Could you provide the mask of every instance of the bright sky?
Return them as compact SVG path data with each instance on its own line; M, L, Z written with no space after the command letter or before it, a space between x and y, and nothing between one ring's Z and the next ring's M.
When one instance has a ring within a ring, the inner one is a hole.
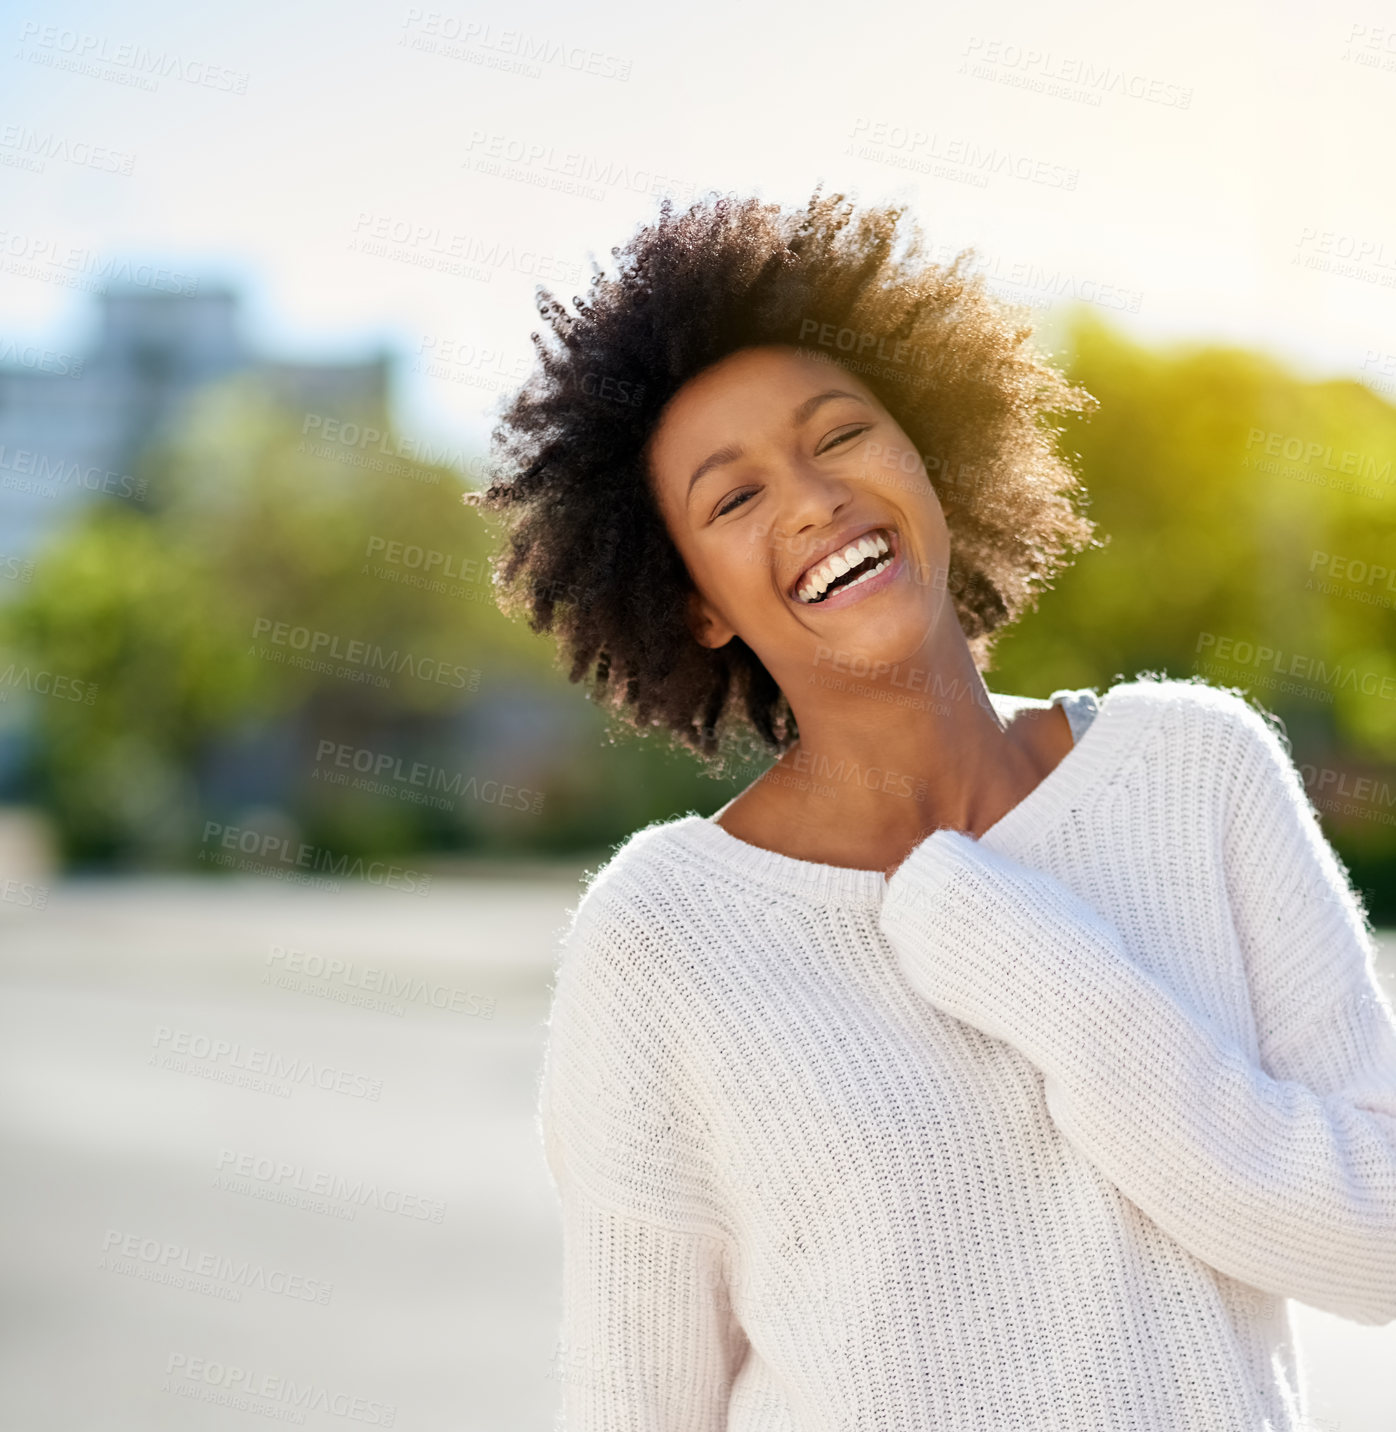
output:
M0 347L12 342L77 347L91 316L91 297L61 281L112 263L150 263L203 282L230 278L246 289L252 338L270 353L341 358L386 342L402 354L401 413L407 433L461 443L484 438L492 405L528 360L534 282L554 278L564 298L581 290L590 264L654 213L660 184L683 196L716 187L797 202L820 180L863 200L907 200L944 254L973 243L1009 293L1045 301L1077 291L1132 330L1152 336L1222 336L1269 347L1310 372L1362 375L1396 396L1396 197L1390 141L1396 130L1396 19L1389 5L1181 0L1164 8L1019 0L808 5L720 0L695 8L626 0L578 11L536 0L447 0L448 8L359 0L245 1L237 7L131 0L119 7L73 0L17 0L0 10Z

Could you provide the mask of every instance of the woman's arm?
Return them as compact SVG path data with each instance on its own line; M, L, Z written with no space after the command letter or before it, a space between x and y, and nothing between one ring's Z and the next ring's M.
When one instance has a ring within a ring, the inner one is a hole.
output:
M731 1386L745 1350L745 1338L729 1311L723 1290L727 1276L724 1243L710 1236L668 1229L596 1207L584 1193L564 1188L562 1318L555 1370L562 1383L562 1432L717 1432L726 1427Z
M746 1349L746 1339L729 1306L730 1240L722 1227L703 1118L688 1097L674 1019L682 1019L682 1002L666 984L654 923L631 917L594 889L582 903L567 941L554 992L537 1110L545 1154L561 1203L563 1260L562 1319L556 1355L564 1432L712 1432L725 1427L731 1386Z
M1375 941L1359 899L1327 839L1279 732L1240 697L1228 696L1218 741L1224 780L1225 820L1221 859L1236 931L1245 961L1262 1065L1278 1078L1297 1078L1325 1091L1346 1082L1354 1054L1343 1031L1381 1030L1385 1023L1376 1007L1381 991L1375 972Z
M934 1005L1013 1045L1044 1073L1047 1108L1063 1135L1132 1201L1194 1255L1239 1281L1371 1325L1396 1320L1396 1027L1371 978L1368 947L1355 942L1323 952L1326 963L1348 976L1302 1023L1307 1035L1324 1053L1300 1055L1299 1027L1290 1021L1289 1046L1271 1048L1314 1076L1314 1085L1266 1073L1220 1031L1131 961L1119 932L1055 878L1022 866L958 832L940 830L916 847L889 883L881 921L912 986ZM1278 966L1299 968L1304 956L1288 947L1304 933L1270 925L1267 934ZM1319 900L1314 887L1298 899Z

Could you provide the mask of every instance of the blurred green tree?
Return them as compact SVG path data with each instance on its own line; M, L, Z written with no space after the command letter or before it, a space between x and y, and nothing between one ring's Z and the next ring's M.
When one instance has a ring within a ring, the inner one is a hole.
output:
M1065 325L1057 360L1101 402L1097 413L1064 422L1063 449L1075 453L1105 547L1084 553L999 647L991 687L1040 694L1059 686L1095 685L1154 669L1244 689L1286 721L1298 761L1340 850L1387 919L1396 917L1396 492L1396 408L1357 381L1308 381L1260 353L1208 344L1154 350L1131 341L1086 310Z
M308 420L256 379L237 378L202 391L174 432L141 459L150 499L142 507L110 500L85 506L39 555L32 584L3 611L3 648L9 660L40 664L79 683L85 700L39 699L29 778L33 793L56 816L69 855L170 859L195 847L202 811L195 775L201 757L217 739L295 714L303 728L350 742L468 706L485 665L493 676L541 669L537 642L494 607L485 533L458 503L464 484L455 469L420 461L380 414L365 413L359 423ZM418 813L379 800L366 841L412 842ZM311 795L323 815L343 797Z

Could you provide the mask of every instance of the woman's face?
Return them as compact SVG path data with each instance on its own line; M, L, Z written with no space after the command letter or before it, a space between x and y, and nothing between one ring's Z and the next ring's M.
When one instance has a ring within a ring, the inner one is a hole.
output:
M649 443L650 476L661 512L697 590L689 609L690 628L705 646L721 647L736 634L752 648L799 712L801 686L814 681L813 667L853 655L897 665L925 649L947 610L948 529L922 460L907 436L867 388L845 369L792 347L769 346L740 350L691 379L668 404ZM838 569L823 566L834 555L862 560L825 588Z

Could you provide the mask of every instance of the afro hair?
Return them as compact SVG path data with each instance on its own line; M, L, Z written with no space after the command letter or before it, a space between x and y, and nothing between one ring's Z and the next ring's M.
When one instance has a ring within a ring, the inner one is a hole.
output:
M651 486L646 447L667 404L688 380L739 349L780 343L822 356L857 374L912 441L943 509L952 544L947 587L976 665L987 671L994 639L1026 609L1094 532L1077 476L1059 453L1054 414L1090 411L1095 402L1035 352L1022 314L987 293L964 252L948 265L926 260L922 233L903 205L858 209L844 195L816 191L804 209L713 193L680 212L665 198L657 219L612 253L616 271L609 276L594 262L589 290L568 308L542 287L536 301L547 332L532 334L537 360L531 376L507 402L494 432L489 485L463 499L483 513L500 514L506 529L493 569L502 609L553 635L573 683L589 678L596 699L633 730L659 727L714 767L729 736L779 756L799 735L788 701L755 653L738 637L713 650L695 640L684 615L693 583L664 523Z

